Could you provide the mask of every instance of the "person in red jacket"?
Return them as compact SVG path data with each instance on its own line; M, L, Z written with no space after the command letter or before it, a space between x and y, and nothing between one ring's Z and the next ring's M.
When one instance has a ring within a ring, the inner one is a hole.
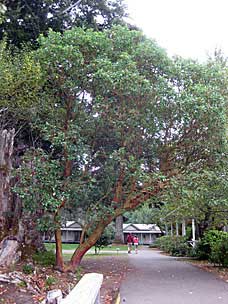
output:
M137 236L135 235L133 238L133 242L135 250L136 255L138 252L138 248L139 240Z
M133 237L131 233L130 232L127 236L127 240L128 250L129 255L130 254L132 249Z

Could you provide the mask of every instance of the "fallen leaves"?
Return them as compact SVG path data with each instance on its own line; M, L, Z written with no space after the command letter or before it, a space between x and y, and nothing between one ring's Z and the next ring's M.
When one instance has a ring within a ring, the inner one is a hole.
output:
M15 270L11 272L1 268L1 273L4 272L0 277L5 276L6 281L0 285L0 297L4 302L0 302L6 304L37 304L42 302L46 298L47 290L57 289L61 289L64 296L68 294L71 289L75 286L79 278L76 274L70 273L62 273L55 271L50 267L45 268L40 266L36 266L32 274L25 274L22 272L23 264L16 266ZM92 272L101 273L104 275L104 279L101 290L101 304L111 304L118 294L121 282L126 272L130 270L128 263L127 257L121 256L110 256L108 257L84 259L79 270L81 275ZM54 278L55 283L50 286L47 285L47 279L50 277Z

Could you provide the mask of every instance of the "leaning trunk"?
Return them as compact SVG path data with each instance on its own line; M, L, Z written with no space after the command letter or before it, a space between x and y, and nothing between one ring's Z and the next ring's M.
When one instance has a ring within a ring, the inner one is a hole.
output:
M69 266L69 271L74 271L80 264L82 259L85 254L91 247L95 245L98 240L101 236L105 228L115 217L116 216L112 217L110 216L107 220L100 222L98 225L87 239L82 243L81 243L75 251L71 259Z
M80 244L74 253L71 259L69 266L69 271L74 271L80 264L83 257L90 248L94 245L95 245L96 241L95 242L93 245L87 242ZM99 237L98 238L99 240Z

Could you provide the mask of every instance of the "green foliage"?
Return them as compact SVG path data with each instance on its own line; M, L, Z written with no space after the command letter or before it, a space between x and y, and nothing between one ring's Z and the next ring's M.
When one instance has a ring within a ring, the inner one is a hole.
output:
M54 255L53 251L47 251L43 252L39 252L33 255L33 257L32 257L34 262L43 266L53 266L55 263L55 253Z
M1 63L0 68L0 97L1 121L5 126L9 125L11 127L16 126L20 129L20 124L16 124L20 121L21 125L25 124L25 121L31 122L32 118L36 115L39 110L39 102L42 95L42 76L40 64L35 60L30 52L26 49L20 51L7 49L5 40L0 42L0 59Z
M159 222L160 214L160 209L155 206L156 205L145 203L147 204L144 204L135 210L131 212L128 212L124 215L128 218L128 222L131 223L136 223L140 224L142 223L146 224L157 223Z
M202 237L205 231L209 229L219 229L223 226L227 225L227 217L228 203L227 196L228 192L227 175L227 163L225 153L217 154L213 165L209 168L201 169L195 172L191 172L187 171L186 173L172 179L163 196L161 199L165 202L161 210L161 219L163 216L166 222L180 220L186 217L194 217L199 227L199 236Z
M81 26L95 28L100 30L109 27L114 23L122 21L125 14L124 7L122 0L111 1L103 0L99 1L87 0L77 1L79 0L35 0L37 1L29 0L25 1L21 0L17 1L3 0L4 5L0 7L1 11L4 11L4 18L0 27L0 39L2 39L5 34L11 43L17 46L20 46L27 42L34 44L36 44L36 40L40 33L47 34L49 28L61 32L74 26Z
M0 3L0 24L3 22L5 13L6 13L7 8L6 7L4 4Z
M17 284L17 285L22 288L28 287L27 286L27 285L25 281L22 281ZM5 301L4 298L3 301ZM27 272L26 274L28 274Z
M221 266L228 267L228 235L223 234L223 237L214 244L213 243L210 257L210 261Z
M207 259L212 262L226 267L228 266L228 233L220 231L215 230L211 230L207 232L206 232L204 236L200 242L198 244L196 250L196 256L200 259Z
M55 277L49 276L48 276L45 282L45 285L48 287L50 287L58 282L58 281Z
M162 236L164 237L157 238L154 244L156 246L162 250L174 256L188 256L190 252L190 248L185 237L175 236Z
M32 215L35 210L40 210L41 218L38 224L41 230L54 229L59 226L63 217L67 219L77 219L85 229L85 238L89 238L97 228L103 227L113 220L116 215L135 208L139 204L149 199L154 203L163 204L160 217L156 215L157 220L169 216L168 220L173 220L174 216L169 217L170 213L177 218L191 215L198 219L204 212L201 207L208 202L219 207L219 195L225 170L219 171L220 158L224 161L227 93L223 88L227 86L226 68L217 62L202 64L189 60L178 58L171 60L157 44L144 37L142 33L119 26L114 27L99 33L91 29L76 28L62 33L51 31L39 38L39 49L30 53L31 59L40 67L42 87L42 95L38 94L39 111L35 112L36 121L31 123L34 132L38 132L41 138L37 143L37 148L25 155L23 164L18 170L20 176L16 191L21 195L25 207ZM173 253L178 254L175 248L180 247L180 253L186 249L178 238L173 246ZM224 195L222 208L226 200ZM55 225L51 224L55 217Z
M30 264L24 264L22 268L22 271L26 274L32 274L34 270L34 266Z
M196 252L196 256L200 259L209 259L210 255L211 255L212 245L216 243L219 237L220 233L220 232L215 230L211 230L207 232L206 232L203 237L198 243L197 241Z
M114 224L111 224L107 226L101 236L97 241L95 245L95 251L97 254L100 250L102 248L111 244L114 238L115 234L115 229L113 225Z

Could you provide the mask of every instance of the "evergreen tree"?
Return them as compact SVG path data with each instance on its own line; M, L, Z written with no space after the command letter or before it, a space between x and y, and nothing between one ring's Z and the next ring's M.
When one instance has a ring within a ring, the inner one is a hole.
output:
M103 0L96 1L92 0L21 0L11 1L13 0L4 0L3 3L7 9L5 12L4 20L0 26L0 40L6 35L9 42L17 46L27 42L34 44L37 38L41 33L46 35L50 28L56 31L62 32L75 26L91 27L100 30L110 27L114 23L121 23L125 14L125 10L122 0L115 0L111 1Z

